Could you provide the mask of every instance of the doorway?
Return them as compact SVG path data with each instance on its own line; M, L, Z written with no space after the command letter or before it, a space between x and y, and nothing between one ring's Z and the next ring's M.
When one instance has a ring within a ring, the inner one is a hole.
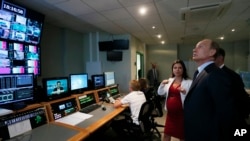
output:
M139 78L143 78L144 76L144 55L142 53L138 52L136 54L136 73L137 71L136 75L137 73L136 77L137 81Z

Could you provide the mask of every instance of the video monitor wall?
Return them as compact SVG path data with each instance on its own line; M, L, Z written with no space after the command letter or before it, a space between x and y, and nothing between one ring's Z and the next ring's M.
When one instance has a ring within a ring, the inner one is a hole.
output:
M9 1L5 0L1 0L0 15L0 74L34 73L35 76L40 75L40 44L42 28L44 19L44 15L41 14L21 6L14 4Z
M0 105L12 103L16 103L25 101L34 99L33 98L33 89L34 91L33 85L34 87L33 78L33 74L10 74L8 75L0 75Z

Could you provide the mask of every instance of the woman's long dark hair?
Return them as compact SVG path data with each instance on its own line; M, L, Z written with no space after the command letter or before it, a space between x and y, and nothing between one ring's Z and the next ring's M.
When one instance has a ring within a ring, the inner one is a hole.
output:
M172 65L172 77L176 77L175 76L173 72L173 68L175 64L181 64L181 65L183 69L183 73L182 77L185 79L188 79L189 77L187 73L187 70L185 65L183 61L178 59L174 61Z

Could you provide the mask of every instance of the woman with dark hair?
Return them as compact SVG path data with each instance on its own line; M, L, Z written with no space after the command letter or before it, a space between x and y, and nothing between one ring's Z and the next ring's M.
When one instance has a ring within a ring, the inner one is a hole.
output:
M188 92L192 82L188 77L187 71L184 62L181 60L177 60L173 62L172 67L172 76L168 79L162 81L158 89L158 95L165 95L166 97L165 109L167 112L166 120L165 125L163 141L170 141L172 136L181 140L179 141L184 141L184 116L183 105L187 92Z

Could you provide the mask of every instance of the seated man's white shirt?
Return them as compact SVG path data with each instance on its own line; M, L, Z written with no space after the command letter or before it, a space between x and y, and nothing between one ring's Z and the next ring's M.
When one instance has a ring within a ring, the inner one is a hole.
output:
M129 104L130 109L131 113L131 117L133 121L133 123L137 124L138 126L139 124L139 123L138 119L140 110L142 105L146 100L144 93L140 91L133 91L131 92L123 98L121 99L121 103L124 104Z

